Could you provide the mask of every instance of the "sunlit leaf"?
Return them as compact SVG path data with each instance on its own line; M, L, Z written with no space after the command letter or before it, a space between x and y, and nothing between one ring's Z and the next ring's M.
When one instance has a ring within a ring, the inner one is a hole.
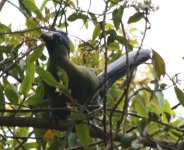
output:
M49 0L44 0L42 3L41 8L40 6L40 11L42 11L45 7L48 1Z
M182 106L184 107L184 93L181 89L176 86L177 87L174 87L177 98Z
M38 149L39 145L37 142L25 142L27 143L23 143L25 144L23 145L25 149L28 149L26 150L31 149Z
M75 3L71 0L67 0L67 2L70 7L75 9L76 8Z
M72 41L70 43L70 52L72 52L73 53L75 49L75 47Z
M97 23L94 29L92 36L92 41L93 41L100 35L101 31L100 25L101 24Z
M34 22L33 18L28 18L26 21L26 25L28 28L29 29L35 29L39 28L35 21Z
M162 121L165 123L169 123L172 115L174 115L174 113L171 108L169 103L166 99L165 101L162 109Z
M0 33L12 32L11 31L11 29L7 26L1 23L0 24Z
M24 0L22 1L27 8L28 9L33 12L37 15L37 17L41 18L42 16L41 12L37 7L34 0Z
M153 54L152 58L154 67L158 77L159 80L161 76L164 75L165 75L166 72L165 63L163 59L157 52L153 50Z
M134 110L135 108L136 113L142 116L147 116L148 114L147 106L146 105L143 98L142 97L137 95L138 96L134 98L133 105L132 103Z

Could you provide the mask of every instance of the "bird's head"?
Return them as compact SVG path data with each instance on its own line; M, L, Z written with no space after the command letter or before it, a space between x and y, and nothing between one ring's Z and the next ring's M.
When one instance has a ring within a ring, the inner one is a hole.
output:
M55 52L55 50L60 52L64 54L65 55L69 55L70 51L70 40L66 33L61 31L48 31L50 32L46 32L42 33L41 37L44 41L48 51L49 55L53 53L54 50Z

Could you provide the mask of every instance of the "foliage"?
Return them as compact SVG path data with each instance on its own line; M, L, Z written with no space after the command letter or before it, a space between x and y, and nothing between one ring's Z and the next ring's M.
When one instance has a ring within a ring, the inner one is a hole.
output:
M82 35L73 35L79 41L71 44L71 60L77 64L92 67L98 73L104 70L104 64L109 64L125 53L129 51L142 49L147 30L150 29L149 14L157 9L150 0L139 1L141 2L124 0L110 0L104 1L104 8L101 13L97 13L90 10L84 10L79 6L82 1L76 0L54 0L50 1L46 0L40 0L41 4L33 0L17 0L17 4L12 0L6 2L17 9L25 18L25 28L20 30L13 30L11 26L0 22L0 104L1 117L0 120L1 130L0 132L1 136L0 149L60 149L68 148L79 149L83 147L85 149L123 149L127 148L138 149L156 148L161 149L174 149L182 145L184 129L183 131L184 119L176 117L174 110L178 105L184 105L184 92L177 85L178 82L169 77L173 84L179 104L172 107L164 97L163 93L170 85L161 82L162 77L166 74L164 59L154 50L152 61L147 63L146 78L138 78L139 73L139 69L135 70L127 79L128 75L122 78L115 83L104 100L106 105L92 114L94 119L87 121L88 116L80 112L76 112L78 106L72 106L73 113L70 127L67 121L62 121L61 125L67 128L60 129L58 125L60 123L53 124L49 114L51 110L48 106L42 81L44 81L50 85L58 87L59 90L63 88L70 98L70 91L68 91L68 78L65 71L58 67L62 82L60 83L48 72L45 69L47 65L48 56L45 50L43 43L40 38L40 34L45 31L51 29L59 28L70 33L71 25L81 23L81 27L90 33L91 27L94 28L88 40L82 40ZM144 31L139 30L136 26L139 23L144 24ZM28 117L30 121L18 122L19 117L26 118ZM47 125L40 126L42 123L46 117ZM10 121L1 121L7 117ZM129 17L125 15L130 9ZM11 118L18 121L12 123ZM35 122L31 122L31 120L38 118ZM76 128L76 134L72 132ZM59 129L61 131L57 131L52 129Z

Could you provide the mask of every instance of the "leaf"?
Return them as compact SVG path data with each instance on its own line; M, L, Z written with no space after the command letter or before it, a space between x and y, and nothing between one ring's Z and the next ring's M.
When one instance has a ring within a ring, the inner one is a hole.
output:
M75 49L74 45L72 41L70 41L70 51L73 53Z
M94 13L90 12L89 13L89 14L94 25L98 24L97 23L97 19Z
M137 96L134 100L132 106L133 104L133 107L137 114L141 115L142 116L147 116L148 114L148 112L146 104L144 101L143 97L137 95Z
M144 13L140 12L138 12L136 13L129 18L128 23L131 24L129 23L133 23L137 22L143 18L144 18Z
M44 46L42 43L41 45L40 45L36 48L35 48L33 52L30 56L29 59L29 63L33 63L35 61L40 57L41 57L43 52Z
M45 7L48 1L49 0L44 0L42 3L41 8L40 6L40 11L42 11Z
M27 62L26 67L26 76L25 76L21 85L21 89L20 87L21 92L25 95L27 95L32 86L32 84L34 80L34 75L36 67L34 63L31 63Z
M5 109L5 97L4 96L2 84L0 82L0 109Z
M37 88L36 89L36 94L40 96L42 98L43 98L45 93L45 89L43 85L44 84L39 84Z
M110 34L110 36L108 36L107 43L108 44L113 43L117 36L116 31L114 29L110 29L108 30Z
M155 51L153 49L153 54L152 58L154 67L158 77L159 80L161 76L164 75L165 75L166 72L165 63L161 56Z
M164 104L164 95L162 91L156 91L154 92L156 97L158 101L160 106L162 107Z
M37 68L37 72L39 75L44 81L45 82L49 85L52 86L59 86L59 85L58 81L54 78L50 72L44 70L43 68L39 67Z
M174 88L177 98L182 106L184 107L184 93L181 89L176 86L175 88L174 86Z
M117 8L119 9L115 9L112 13L112 18L114 25L117 31L119 28L119 26L121 22L121 20L123 13L123 8L121 7Z
M1 23L0 24L0 33L12 32L11 31L11 29L7 26Z
M88 19L90 18L86 15L81 13L74 13L68 17L68 21L73 22L77 20L78 19L82 19L84 23L85 21L86 23L87 18Z
M79 139L82 145L85 149L87 149L89 144L90 144L90 133L89 128L87 122L82 122L84 123L80 123L76 124L76 132Z
M57 136L58 136L59 132L58 130L49 129L48 131L47 129L47 131L44 135L43 137L44 141L48 141L52 139Z
M97 37L98 36L99 36L101 32L100 24L98 23L97 23L94 29L92 36L92 43Z
M41 99L40 95L36 94L34 95L33 95L29 97L28 98L25 102L27 105L35 106L36 105L40 102L42 98Z
M6 85L5 90L5 94L8 99L11 103L11 104L16 105L18 102L18 94L14 85L10 84L8 85Z
M75 9L76 9L75 2L74 4L73 0L67 0L68 5L72 8Z
M166 99L165 101L162 109L162 121L165 123L169 123L170 119L171 119L171 115L174 115L174 113L171 108L169 103Z
M65 88L68 89L69 85L69 80L68 76L66 72L63 68L59 67L57 69L57 74L60 80L62 80L63 83Z
M34 29L38 28L38 26L33 19L34 18L28 18L26 21L26 25L28 29ZM38 29L38 31L39 31L39 30Z
M39 84L36 89L35 94L32 95L26 99L25 103L28 105L34 106L40 103L44 96L45 92L45 90L43 84Z
M42 16L41 12L36 5L34 0L23 0L23 2L26 7L37 15L37 17L41 18Z

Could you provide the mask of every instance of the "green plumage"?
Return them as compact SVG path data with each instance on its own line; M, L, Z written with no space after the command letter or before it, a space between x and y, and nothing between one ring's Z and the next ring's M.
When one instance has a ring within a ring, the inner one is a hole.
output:
M64 69L68 76L69 82L69 88L71 91L71 95L72 97L75 101L76 102L81 105L84 105L87 101L94 93L99 84L98 79L96 75L93 71L86 67L77 66L70 61L69 56L69 51L64 43L56 38L50 37L51 35L45 32L42 36L45 42L49 55L48 67L47 70L58 80L59 80L58 76L58 72L57 68L59 67L63 69ZM45 87L46 93L50 106L55 108L58 107L66 108L67 106L66 102L69 101L67 97L63 95L59 95L59 93L57 93L55 88L46 84L45 83ZM61 119L65 119L69 116L69 111L67 110L63 110L65 111L56 112L56 113Z

